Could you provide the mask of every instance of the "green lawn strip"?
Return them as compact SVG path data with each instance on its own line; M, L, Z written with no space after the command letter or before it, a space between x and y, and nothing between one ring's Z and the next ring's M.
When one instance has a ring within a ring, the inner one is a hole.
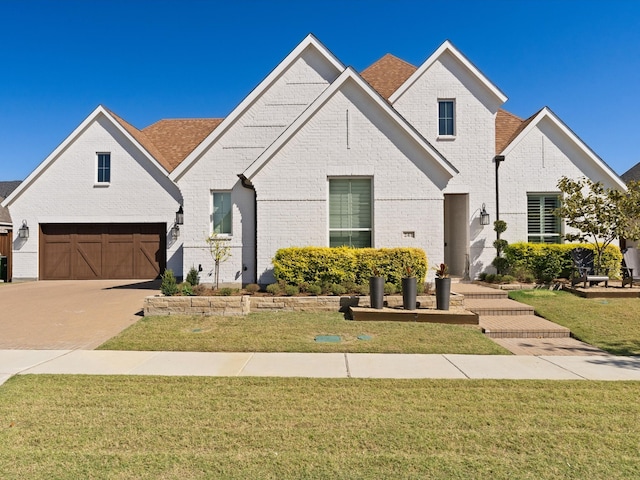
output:
M544 290L522 290L509 292L510 298L534 307L537 314L555 323L568 327L576 338L616 355L640 355L640 299L625 298L611 299L587 299L565 292L559 292Z
M400 478L582 479L587 478L640 478L640 432L634 419L640 418L640 382L319 379L29 375L13 377L0 387L0 469L3 479L44 478L211 478L238 479L257 478L290 479L307 478L358 479Z
M264 352L318 352L425 353L496 354L509 354L509 352L482 335L478 327L407 322L358 322L345 320L340 313L269 312L253 314L243 317L163 316L145 317L98 348L106 350L199 351ZM315 336L338 335L342 340L338 343L320 343L315 341ZM364 341L357 337L366 336Z

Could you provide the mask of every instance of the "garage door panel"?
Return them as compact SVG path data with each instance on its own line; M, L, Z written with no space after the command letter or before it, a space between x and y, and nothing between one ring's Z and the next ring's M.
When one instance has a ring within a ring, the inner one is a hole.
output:
M43 272L45 278L52 279L67 279L71 277L70 244L69 242L55 242L48 245L48 254L50 257L50 261L43 264L44 271Z
M107 275L111 278L134 278L133 251L132 236L130 235L125 238L121 236L117 239L110 237L108 238L106 254L106 262L105 267L107 271Z
M41 271L40 278L45 279L142 279L158 277L165 267L166 261L165 232L166 224L42 224L41 229L40 253Z
M143 278L159 276L160 272L159 268L160 262L160 251L157 244L147 241L145 242L138 242L136 253L136 263L139 270L144 276Z
M71 251L71 254L75 260L75 273L74 277L78 279L98 279L103 278L102 271L102 243L93 241L78 241L73 245L76 249Z

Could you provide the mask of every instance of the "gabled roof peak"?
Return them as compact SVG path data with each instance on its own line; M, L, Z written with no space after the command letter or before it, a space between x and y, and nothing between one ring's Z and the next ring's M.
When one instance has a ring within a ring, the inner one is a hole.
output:
M210 146L228 130L236 121L278 78L291 65L311 46L321 55L330 67L336 72L336 76L346 68L311 32L260 82L261 83L248 94L221 123L219 127L209 134L187 157L171 174L172 180L176 181L183 176L186 172Z
M306 110L290 124L281 135L268 147L260 155L239 177L250 182L261 171L264 166L281 147L294 136L299 129L348 81L352 81L365 92L369 95L372 100L389 115L404 131L434 159L434 163L450 178L460 172L436 149L396 112L394 108L387 102L351 67L346 67L337 79L314 100Z
M611 179L611 182L621 189L626 191L626 186L622 179L613 171L606 162L602 159L552 111L549 107L545 106L533 115L524 121L517 130L501 152L502 155L508 155L529 132L546 119L551 126L563 135L579 149L592 163L597 168Z
M427 70L439 59L446 53L450 54L497 99L500 103L504 103L508 99L505 94L488 79L469 59L456 48L450 40L445 40L438 48L406 81L390 96L389 101L393 103L400 98L423 73Z

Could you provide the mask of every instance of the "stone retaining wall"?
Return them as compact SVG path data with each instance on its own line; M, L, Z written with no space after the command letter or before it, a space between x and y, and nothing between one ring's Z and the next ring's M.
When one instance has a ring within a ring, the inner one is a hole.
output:
M245 296L213 296L209 297L199 296L154 296L146 297L144 303L144 315L206 315L246 315L253 312L281 310L314 312L327 311L344 311L349 307L370 307L369 296L341 296L281 297L266 297L243 295ZM417 299L421 308L435 308L435 296L419 296ZM402 306L402 296L386 296L385 301L387 307L397 307ZM464 307L464 300L462 295L452 294L450 302L451 306Z

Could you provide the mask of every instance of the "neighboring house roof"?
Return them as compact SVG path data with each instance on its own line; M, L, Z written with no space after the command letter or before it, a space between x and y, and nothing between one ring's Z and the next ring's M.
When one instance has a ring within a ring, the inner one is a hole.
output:
M529 132L545 120L548 120L553 127L566 138L591 161L592 165L601 171L604 176L608 176L613 184L623 190L626 190L626 186L622 179L592 150L563 122L547 107L545 107L525 121L517 128L508 144L501 152L502 155L508 155Z
M626 172L621 175L622 180L627 184L632 181L640 181L640 162L634 166Z
M3 199L7 197L20 185L21 181L17 180L15 181L0 181L0 196Z
M343 71L345 67L323 44L316 39L314 35L310 34L291 52L280 63L220 124L217 128L208 135L185 159L171 174L172 181L177 181L200 157L205 152L237 121L243 113L247 111L261 96L286 70L308 48L312 48L322 55L325 60L335 69L336 74Z
M507 101L506 95L497 87L470 61L449 41L447 40L393 93L389 98L390 103L395 103L411 86L416 81L442 56L447 53L451 55L473 76L484 86L486 90L492 94L501 104Z
M0 225L11 225L12 221L11 217L7 208L3 207L0 204ZM0 197L0 202L1 204L5 197L1 196Z
M409 63L390 54L387 54L361 72L361 76L382 96L387 100L417 69L417 67Z
M361 76L349 66L344 71L297 119L241 174L241 178L252 180L255 176L283 146L288 141L296 134L319 109L349 80L355 82L369 97L375 103L380 107L422 148L434 159L436 163L450 178L460 172L451 164L400 115L387 102L374 92L369 84L363 80Z

